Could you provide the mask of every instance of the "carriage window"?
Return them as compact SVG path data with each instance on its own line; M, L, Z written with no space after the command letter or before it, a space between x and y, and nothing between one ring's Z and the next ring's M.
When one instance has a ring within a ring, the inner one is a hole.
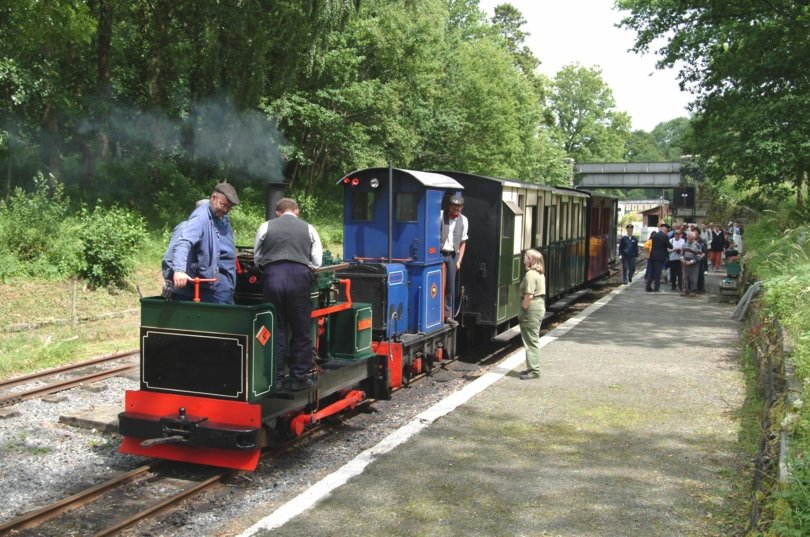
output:
M512 212L508 210L503 210L502 233L502 239L509 239L513 237L514 229L515 216Z
M418 209L418 193L402 192L397 194L395 205L395 220L401 222L413 222L417 221Z
M556 241L556 215L557 213L555 205L549 205L544 212L544 223L543 227L544 233L544 237L543 244L547 245Z
M352 219L355 221L373 221L373 209L375 198L375 192L365 192L354 190L352 192Z

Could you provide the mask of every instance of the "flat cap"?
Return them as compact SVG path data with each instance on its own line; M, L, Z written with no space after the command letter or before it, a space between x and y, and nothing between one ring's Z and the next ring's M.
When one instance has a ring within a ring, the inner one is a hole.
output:
M455 205L459 205L463 206L464 205L464 201L463 197L458 195L455 195L450 198L449 203Z
M218 192L224 195L229 202L234 206L239 204L240 202L239 198L233 186L226 182L219 182L214 188L214 192Z

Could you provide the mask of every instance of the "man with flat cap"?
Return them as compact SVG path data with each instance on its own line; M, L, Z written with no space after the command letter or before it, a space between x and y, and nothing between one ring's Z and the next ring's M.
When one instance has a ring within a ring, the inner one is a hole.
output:
M458 322L454 318L456 276L461 267L468 237L468 222L466 217L461 214L464 203L463 197L457 194L450 197L447 210L441 213L440 250L445 264L444 316L446 323L451 326L458 326Z
M200 299L205 302L232 304L236 280L236 256L233 230L227 215L234 205L238 205L240 200L233 186L225 181L215 186L207 204L199 204L183 224L164 257L164 276L172 281L173 289L172 298L179 300L192 300L194 295L193 279L197 277L203 279L216 279L216 282L200 283Z
M635 227L631 224L626 224L626 235L621 238L619 245L619 254L622 260L623 278L623 284L627 285L632 282L632 278L635 271L636 261L639 254L638 245L638 238L633 233Z

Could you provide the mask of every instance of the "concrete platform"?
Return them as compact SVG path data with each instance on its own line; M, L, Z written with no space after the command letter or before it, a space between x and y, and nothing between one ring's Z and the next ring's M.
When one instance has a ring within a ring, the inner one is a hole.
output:
M729 318L733 305L721 302L717 292L718 274L709 274L705 295L685 297L663 285L661 293L646 293L641 280L619 288L542 338L542 378L524 381L517 378L526 358L520 350L485 375L428 410L378 444L243 532L242 536L420 535L475 536L674 536L735 534L724 515L729 503L732 477L745 471L749 456L737 444L738 412L746 395L739 360L739 324Z
M123 400L120 405L114 406L102 406L79 410L69 414L64 414L59 417L59 422L65 424L77 427L112 433L118 433L118 414L124 409Z

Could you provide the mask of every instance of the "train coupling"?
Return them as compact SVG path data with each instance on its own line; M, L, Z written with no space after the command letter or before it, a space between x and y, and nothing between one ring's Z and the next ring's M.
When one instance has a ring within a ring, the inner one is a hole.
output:
M260 446L261 430L257 427L238 426L222 423L211 422L205 417L187 415L185 408L180 407L177 414L157 416L127 412L119 414L119 428L123 436L146 439L139 444L144 448L165 444L176 444L186 446L240 450L257 450Z

